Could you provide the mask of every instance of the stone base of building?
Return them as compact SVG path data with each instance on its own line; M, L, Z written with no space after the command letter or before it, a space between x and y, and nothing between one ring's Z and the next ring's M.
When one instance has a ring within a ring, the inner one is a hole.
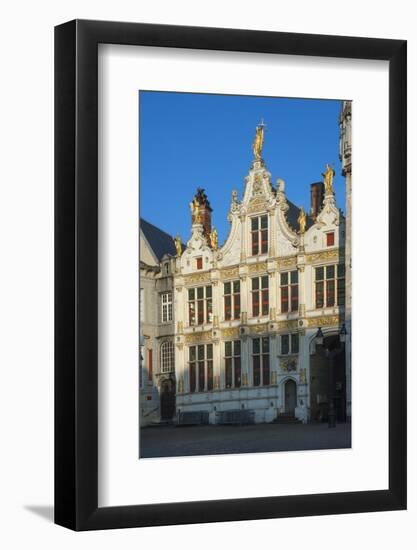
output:
M248 415L242 414L242 424L257 423L273 423L280 414L287 412L281 396L281 388L276 385L259 388L244 388L207 392L183 394L177 394L176 400L177 408L177 418L182 414L187 412L204 413L208 414L209 424L215 424L234 423L239 425L237 411L249 411ZM307 407L297 406L291 413L293 417L304 423L308 421ZM237 422L232 422L229 418L235 418Z

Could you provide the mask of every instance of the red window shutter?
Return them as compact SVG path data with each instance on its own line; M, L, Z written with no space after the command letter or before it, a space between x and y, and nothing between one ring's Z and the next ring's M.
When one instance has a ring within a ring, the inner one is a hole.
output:
M334 244L334 232L331 232L326 234L326 242L327 246L333 246Z
M150 349L148 351L148 380L152 381L153 375L153 351L154 350Z
M196 260L197 269L200 270L202 269L203 265L202 257L198 257Z

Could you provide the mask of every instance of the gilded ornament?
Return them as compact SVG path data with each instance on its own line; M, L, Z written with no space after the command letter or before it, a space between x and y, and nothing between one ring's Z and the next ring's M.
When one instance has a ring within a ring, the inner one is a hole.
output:
M176 253L177 257L180 257L182 254L182 247L181 238L179 234L174 238L174 241L176 249Z
M299 226L299 232L300 234L304 234L305 233L306 223L306 214L303 207L301 207L297 222L298 222Z
M262 151L264 140L264 128L265 126L262 121L256 128L256 132L253 144L253 149L254 155L256 160L261 160Z
M325 191L326 195L333 195L333 180L335 173L334 169L330 168L329 164L326 163L326 169L324 173L322 173L324 180Z
M217 229L214 227L210 234L210 243L213 250L216 251L218 250L218 236Z

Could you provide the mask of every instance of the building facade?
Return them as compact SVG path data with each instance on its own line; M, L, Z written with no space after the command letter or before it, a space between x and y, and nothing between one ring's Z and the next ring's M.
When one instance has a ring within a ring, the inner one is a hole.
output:
M204 190L198 189L190 204L190 237L185 246L176 238L174 251L163 250L146 259L144 253L156 246L141 234L141 313L145 316L142 320L141 385L141 424L170 419L180 423L188 417L201 418L210 423L226 423L230 415L258 423L293 418L303 422L324 420L329 413L329 404L333 404L339 421L346 421L350 413L350 343L342 350L339 336L346 319L346 306L350 303L350 281L346 266L347 220L337 206L333 186L334 170L327 165L323 173L323 180L310 185L311 208L308 214L288 200L285 181L279 179L274 183L262 156L263 128L261 124L257 127L253 148L254 157L245 180L242 196L232 189L229 213L230 231L223 245L219 247L216 230L212 226L212 208ZM315 346L319 327L324 338L324 347ZM341 129L346 128L346 105L340 119ZM345 155L347 147L341 144L341 154ZM342 139L350 139L345 129Z

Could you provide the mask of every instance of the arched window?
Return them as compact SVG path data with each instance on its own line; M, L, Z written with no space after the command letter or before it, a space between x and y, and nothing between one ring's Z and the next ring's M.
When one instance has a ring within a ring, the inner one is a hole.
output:
M172 341L167 341L161 344L161 372L164 373L174 372L174 345Z

